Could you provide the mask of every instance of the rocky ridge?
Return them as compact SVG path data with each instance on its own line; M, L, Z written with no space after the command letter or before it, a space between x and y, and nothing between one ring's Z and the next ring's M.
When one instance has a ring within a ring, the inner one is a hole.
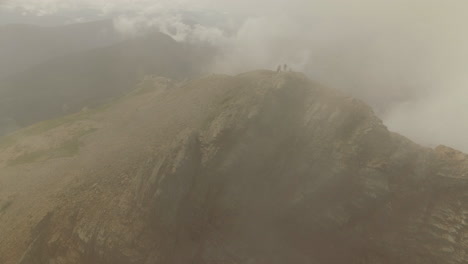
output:
M214 75L181 84L158 78L146 80L145 88L106 108L52 128L47 133L83 122L94 129L79 138L79 151L68 156L54 156L0 167L0 201L9 201L7 206L0 206L0 263L36 263L253 263L345 263L356 264L439 263L456 264L467 263L468 239L468 159L466 154L441 146L434 150L422 147L397 134L390 132L367 105L311 81L300 73L257 71L234 76ZM147 87L153 81L153 90Z

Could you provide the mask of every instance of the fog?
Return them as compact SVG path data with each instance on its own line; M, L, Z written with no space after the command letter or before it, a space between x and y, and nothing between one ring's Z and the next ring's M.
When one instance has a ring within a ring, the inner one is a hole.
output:
M468 152L468 98L466 66L468 58L468 39L465 32L468 21L466 14L468 2L459 0L438 1L432 0L331 0L248 1L182 0L178 1L114 0L12 0L2 3L3 12L9 12L9 22L14 21L11 14L17 14L18 21L25 17L46 18L66 14L63 23L112 17L116 30L129 37L135 37L155 28L170 35L179 42L201 43L216 47L222 51L213 62L209 71L232 74L262 68L275 69L278 64L287 63L294 71L302 71L317 81L361 99L371 105L389 128L427 146L443 144Z
M57 0L0 0L0 264L81 263L121 264L164 263L308 264L312 263L383 264L408 263L468 264L468 195L468 99L466 65L468 50L466 0Z

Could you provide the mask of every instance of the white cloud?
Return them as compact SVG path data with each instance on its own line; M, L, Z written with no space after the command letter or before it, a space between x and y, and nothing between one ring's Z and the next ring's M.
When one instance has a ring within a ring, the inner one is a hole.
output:
M184 22L184 19L181 14L164 12L147 15L140 14L138 15L121 15L114 19L115 28L121 33L128 36L137 36L155 29L170 36L177 41L182 42L188 42L207 43L213 45L220 45L225 39L225 33L220 29L216 27L211 27L198 24L191 25L191 24Z
M385 119L388 126L400 133L418 142L432 147L441 144L468 151L468 141L467 137L468 127L468 95L466 87L466 80L463 83L435 91L430 95L418 98L413 101L394 106L389 112Z
M120 12L137 12L146 11L151 12L157 10L166 10L172 8L189 7L185 4L192 1L188 0L159 0L155 1L147 0L7 0L3 6L5 8L12 10L36 14L53 14L66 11L81 9L89 9L98 10L105 14Z
M10 0L5 6L10 9L42 15L60 12L67 10L91 8L105 14L115 14L115 26L123 33L132 35L154 28L169 34L179 41L208 42L221 48L223 52L214 63L213 70L224 72L236 72L259 68L273 68L280 63L287 63L297 70L305 71L316 80L341 89L372 104L393 130L401 132L424 144L444 143L468 151L468 144L465 136L468 132L468 121L467 98L468 76L465 69L468 58L468 38L464 32L468 21L465 12L468 8L468 2L463 0L255 0L36 0ZM190 23L185 20L187 11L202 14L208 9L224 15L224 20L211 23ZM428 133L428 129L444 132Z

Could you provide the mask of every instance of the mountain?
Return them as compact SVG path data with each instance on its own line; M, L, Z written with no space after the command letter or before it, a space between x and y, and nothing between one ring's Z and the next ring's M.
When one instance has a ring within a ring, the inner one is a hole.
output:
M1 123L14 124L14 127L24 127L43 120L54 118L79 111L85 107L95 107L127 92L144 76L150 74L160 75L178 79L185 79L198 74L213 56L214 52L211 48L177 42L168 36L161 33L154 33L147 36L127 40L113 45L72 54L55 59L6 78L0 82L0 136L12 130L11 126L3 126L3 134Z
M122 40L122 36L114 28L112 20L105 20L99 21L66 25L62 26L45 27L23 24L0 25L0 79L13 74L26 70L31 67L45 62L51 59L78 52L106 46L117 43Z
M37 124L6 137L0 143L0 263L65 263L162 263L214 263L369 264L426 263L459 264L468 262L468 201L468 155L443 146L434 149L424 148L387 129L367 105L316 83L295 72L254 71L236 76L213 75L187 82L179 83L160 77L147 78L138 89L100 109L84 110L77 114Z

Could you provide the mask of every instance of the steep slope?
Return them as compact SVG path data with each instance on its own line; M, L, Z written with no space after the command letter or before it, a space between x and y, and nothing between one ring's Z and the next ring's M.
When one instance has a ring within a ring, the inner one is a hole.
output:
M62 26L50 27L43 27L31 25L11 24L13 25L0 25L0 79L12 74L20 72L38 64L43 63L51 59L69 54L106 46L113 44L121 40L122 36L115 30L111 20L100 21L74 24Z
M178 43L165 34L155 33L144 37L132 39L112 46L96 49L59 58L40 65L24 72L9 77L0 83L0 124L12 124L16 127L23 127L39 121L57 117L78 111L85 107L93 107L129 91L139 79L148 74L154 74L181 79L188 78L199 73L213 54L212 50L187 44ZM5 125L3 129L3 134L12 130ZM2 127L0 127L0 135L2 135Z
M235 76L211 76L179 85L163 78L147 79L145 86L101 111L87 112L37 125L12 135L0 143L3 155L0 159L0 198L0 263L162 263L348 263L352 264L443 263L467 263L467 219L468 156L443 146L434 150L421 147L388 130L366 105L310 81L299 73L281 73L258 71ZM78 146L69 150L69 141Z

